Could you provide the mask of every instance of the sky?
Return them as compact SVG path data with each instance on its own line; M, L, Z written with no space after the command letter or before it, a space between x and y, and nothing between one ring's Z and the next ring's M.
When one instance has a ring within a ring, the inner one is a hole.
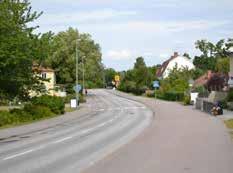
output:
M37 32L43 33L50 31L57 33L60 31L64 31L71 27L77 28L80 32L91 34L96 43L100 44L103 56L103 62L106 67L110 67L119 70L126 70L132 68L137 57L143 56L147 65L150 66L161 63L168 58L176 51L182 54L187 51L192 57L201 53L195 49L195 40L205 39L212 42L215 42L221 39L233 38L233 0L30 0L33 10L39 11L43 11L43 15L33 23L40 26Z

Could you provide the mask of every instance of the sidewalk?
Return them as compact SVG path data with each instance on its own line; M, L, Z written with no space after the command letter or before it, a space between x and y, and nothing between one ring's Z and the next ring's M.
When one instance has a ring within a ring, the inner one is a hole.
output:
M131 172L136 173L188 173L233 173L233 143L221 119L210 116L209 115L181 105L177 103L163 101L140 97L133 96L116 91L115 94L144 103L155 112L155 118L150 127L144 131L144 133L137 137L137 138L114 153L87 170L85 173L127 173Z

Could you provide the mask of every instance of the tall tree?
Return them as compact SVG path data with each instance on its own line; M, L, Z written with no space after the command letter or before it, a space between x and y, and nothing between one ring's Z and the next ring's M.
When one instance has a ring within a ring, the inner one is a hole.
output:
M103 86L103 72L104 68L102 62L102 57L101 50L99 44L95 43L89 34L82 34L78 32L79 31L70 27L67 31L61 32L54 36L52 40L52 52L47 62L48 65L55 69L57 78L57 82L61 84L68 84L66 83L74 84L76 76L75 75L76 53L76 45L78 49L78 55L79 59L78 64L79 75L80 75L79 79L82 80L82 75L85 71L85 78L87 87L98 87Z
M147 86L148 82L149 82L148 79L148 71L145 63L143 57L138 57L136 60L136 61L134 65L135 76L135 80L136 84L138 87Z
M27 0L1 0L0 3L0 85L0 93L9 99L13 99L14 97L27 98L29 90L35 87L39 80L32 72L32 64L33 60L37 57L34 50L36 49L34 46L38 36L32 33L36 27L29 27L28 23L32 22L38 18L42 13L32 12L30 4Z

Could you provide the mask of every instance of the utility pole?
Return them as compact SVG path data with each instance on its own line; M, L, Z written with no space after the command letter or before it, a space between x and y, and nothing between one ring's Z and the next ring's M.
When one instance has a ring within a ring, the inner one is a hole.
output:
M83 94L85 91L84 92L85 87L85 74L84 61L84 57L87 58L84 56L82 56L82 60L83 72Z
M76 106L78 109L79 102L79 98L78 83L78 39L77 37L76 44L76 84L75 88L76 94Z

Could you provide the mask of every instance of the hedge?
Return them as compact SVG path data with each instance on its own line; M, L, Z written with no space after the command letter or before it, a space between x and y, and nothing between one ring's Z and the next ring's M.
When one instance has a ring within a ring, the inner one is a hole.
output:
M156 91L156 96L157 98L169 101L183 101L184 99L184 93L180 92L166 92L162 93L158 91L157 93Z
M42 119L46 117L50 117L54 116L54 113L47 107L35 105L27 105L22 109L15 109L8 111L0 111L0 127L10 125L15 125L23 123L30 122L34 120L37 120Z
M43 96L31 98L33 99L31 101L33 105L36 105L48 107L53 113L58 114L62 114L64 113L65 105L63 99L59 97L51 96L47 95L43 95Z

